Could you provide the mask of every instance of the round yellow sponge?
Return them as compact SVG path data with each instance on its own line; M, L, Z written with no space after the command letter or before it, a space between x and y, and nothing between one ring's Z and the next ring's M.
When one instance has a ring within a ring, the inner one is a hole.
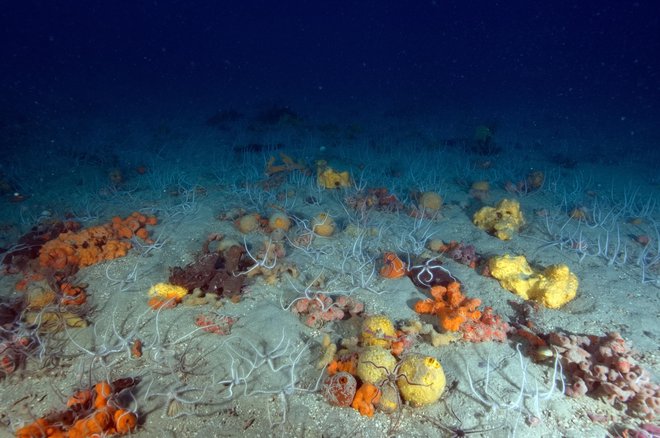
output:
M357 368L357 375L365 383L377 384L387 379L388 375L393 372L397 361L390 351L378 346L372 346L366 348L360 353Z
M440 397L445 389L446 381L445 375L441 365L438 360L432 357L416 354L412 354L403 358L400 363L397 374L399 376L397 382L402 398L410 404L415 407L426 405L436 402Z
M363 346L379 346L385 348L389 348L392 342L396 337L396 331L392 322L386 315L373 315L365 319L362 324L360 339Z
M236 221L236 225L239 230L240 231L245 234L250 233L258 229L260 224L259 223L259 219L260 219L259 215L255 213L256 214L249 214L242 216Z

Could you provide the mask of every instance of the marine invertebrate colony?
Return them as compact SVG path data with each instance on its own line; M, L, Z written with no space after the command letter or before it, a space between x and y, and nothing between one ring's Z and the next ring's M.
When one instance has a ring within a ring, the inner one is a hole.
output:
M473 182L470 188L469 192L469 196L482 202L488 200L490 193L490 185L488 181L482 181L477 181Z
M444 391L446 383L445 374L439 361L433 357L416 354L411 354L404 357L398 365L398 377L396 382L403 399L416 407L431 404L438 401Z
M340 172L336 171L323 160L319 160L317 163L317 184L321 187L328 189L345 188L351 186L351 178L349 172L347 171Z
M103 381L99 382L91 388L86 388L75 392L66 403L67 408L40 418L16 431L16 437L21 438L52 437L87 438L85 437L124 435L134 432L137 428L137 415L123 406L120 395L123 392L129 390L138 383L140 379L130 378L116 380L112 382Z
M74 232L79 231L81 227L78 222L70 221L44 221L31 228L30 231L22 235L18 240L16 244L8 248L4 248L0 249L0 253L2 256L2 264L5 266L8 273L14 273L26 270L29 261L33 260L38 258L41 249L45 243L68 231Z
M632 415L649 420L654 420L660 413L660 385L652 381L651 373L639 365L632 350L619 333L611 332L603 336L580 336L563 333L551 333L548 337L548 343L558 351L564 368L571 381L565 392L570 396L577 397L587 394L596 396L615 406L622 406Z
M381 397L381 392L374 384L368 383L363 383L358 389L351 404L353 408L359 411L361 415L365 416L372 417L375 411L375 404L378 403Z
M367 348L360 356L358 367L358 375L364 383L358 392L364 387L373 398L372 402L379 410L389 413L397 411L402 404L401 398L415 408L437 402L445 389L446 379L442 367L436 358L419 354L408 354L399 361L384 348L375 346ZM356 394L353 407L359 410L362 415L372 416L373 408Z
M454 282L445 287L443 286L435 286L431 288L430 292L433 298L418 301L414 307L416 312L424 314L433 314L439 317L441 327L447 331L458 331L464 323L470 320L479 320L482 312L476 309L481 304L481 300L474 298L468 298L463 295L460 290L460 283Z
M473 215L473 223L478 227L493 235L501 240L510 240L513 236L525 223L523 215L521 211L519 202L515 200L503 199L494 207L487 206L482 208Z
M308 327L321 328L325 323L345 318L346 315L355 316L361 314L364 309L363 303L351 297L341 296L334 298L324 294L319 293L309 298L303 297L296 299L292 307L292 313L306 316L305 323Z
M438 240L434 240L429 243L429 249L442 253L453 260L474 269L480 261L480 256L477 254L475 246L471 244L465 244L461 242L451 241L445 244L444 242Z
M399 200L395 194L389 192L388 188L382 187L370 188L350 195L344 198L345 203L349 207L364 213L371 209L390 212L403 211L405 207L403 203Z
M158 309L164 306L174 306L179 303L188 294L188 290L184 287L166 283L158 283L150 287L147 295L150 297L149 302L150 307Z
M146 216L136 212L126 218L114 217L110 223L84 229L80 231L66 231L44 244L39 251L39 262L42 267L58 270L70 269L73 273L79 268L90 266L105 260L109 260L125 256L132 247L130 240L133 236L148 242L149 236L146 225L156 225L157 219L152 216Z
M215 313L205 314L201 313L196 316L194 321L196 325L206 332L222 336L229 335L231 332L231 327L237 322L238 318L233 318L228 316Z
M524 256L515 256L505 255L500 257L494 257L489 260L487 266L489 275L497 279L504 288L527 300L533 300L540 303L549 308L558 308L575 298L579 284L577 277L572 273L566 265L552 265L539 272L532 270Z
M492 307L485 307L481 315L478 319L471 319L465 322L461 327L462 339L469 342L477 342L494 341L503 342L507 340L507 335L511 330L510 325L498 315L494 314Z
M355 397L357 385L356 379L351 374L342 371L327 377L323 384L321 391L323 396L331 405L343 407L347 407L351 405Z
M434 192L423 192L419 197L418 208L423 211L438 212L441 208L443 203L443 199L438 193Z
M424 289L430 288L434 286L446 286L454 282L459 283L458 279L452 275L450 271L442 265L442 262L436 257L421 260L411 265L407 270L407 274L415 286Z
M4 377L25 366L28 359L44 348L40 343L39 338L36 333L23 326L17 313L14 314L13 306L9 306L3 303L1 308L6 316L11 316L10 312L13 314L11 320L0 320L0 378Z
M206 293L215 293L221 296L235 296L241 293L246 281L246 277L239 274L250 268L254 264L246 255L244 248L238 245L233 245L226 249L212 252L209 248L210 242L220 238L213 235L205 244L201 253L195 261L184 267L174 267L170 269L169 282L174 285L182 286L190 292L198 288Z
M265 171L266 175L270 177L270 176L281 173L286 173L298 170L305 173L309 172L305 164L301 161L296 161L292 158L282 152L279 153L280 162L278 164L276 156L271 156L267 162Z
M329 237L334 233L336 228L336 224L333 218L327 213L320 213L314 217L311 222L311 228L314 234L324 237Z
M364 319L361 328L360 337L360 341L363 346L377 346L389 349L392 343L397 340L397 334L393 323L386 315L373 315Z

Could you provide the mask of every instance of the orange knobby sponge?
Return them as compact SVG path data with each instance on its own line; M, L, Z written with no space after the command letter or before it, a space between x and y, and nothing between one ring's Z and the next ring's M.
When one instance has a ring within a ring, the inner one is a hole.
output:
M476 308L481 304L481 300L474 298L465 297L460 290L460 283L456 282L452 282L447 287L441 286L435 286L431 288L430 292L433 298L418 301L415 305L415 312L423 314L433 314L439 317L441 327L446 331L458 331L463 323L469 320L478 320L481 316L481 312Z
M380 400L381 392L375 385L368 383L364 383L356 392L355 396L351 405L353 408L359 411L361 415L365 416L372 417L375 411L375 404Z
M357 367L358 359L357 355L352 354L348 356L342 357L332 360L325 370L331 376L339 372L346 372L354 376L357 376Z
M16 436L22 438L47 437L86 438L100 436L113 436L130 434L136 430L138 417L135 413L121 407L116 399L117 391L112 387L118 384L122 385L124 379L112 383L105 381L98 382L94 387L76 391L67 402L67 409L49 414L17 430Z
M60 234L55 238L50 240L43 245L39 253L39 262L42 267L49 267L59 271L69 267L75 270L96 264L100 262L125 256L132 246L130 239L135 236L151 244L146 226L157 224L157 219L152 216L146 216L136 212L124 219L115 216L110 223L92 227L77 231L68 231Z

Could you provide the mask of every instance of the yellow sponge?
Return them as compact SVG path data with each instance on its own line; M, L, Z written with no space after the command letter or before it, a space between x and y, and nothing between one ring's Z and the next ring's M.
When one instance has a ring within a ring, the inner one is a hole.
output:
M342 172L338 172L328 166L326 161L320 159L317 163L317 181L318 185L328 189L347 187L351 187L351 180L349 172L346 171Z
M173 299L179 302L183 297L187 295L188 291L185 287L179 286L167 283L157 283L150 288L148 292L148 296L162 298L168 300Z
M473 223L478 227L493 235L501 240L510 240L515 232L518 232L525 223L525 221L521 211L519 202L515 200L503 199L494 207L487 206L482 208L475 213L473 217Z
M579 284L577 277L570 270L566 265L551 265L539 272L532 270L524 256L515 256L506 255L499 257L493 257L488 262L489 274L498 280L502 287L527 300L534 300L549 308L558 308L575 298Z
M396 331L393 323L390 318L384 315L373 315L365 319L362 324L360 339L363 346L379 346L385 348L389 348L392 342L396 337Z
M357 375L364 383L378 384L387 379L389 374L393 372L397 362L395 358L390 351L378 346L367 347L360 353L357 368Z
M445 374L439 361L433 357L416 354L411 354L404 357L399 364L397 384L403 399L415 407L431 404L439 400L445 388L446 382Z
M490 275L498 280L500 284L503 288L513 292L525 299L529 299L529 290L531 286L529 279L534 273L524 256L516 256L504 255L499 257L493 257L488 260L488 267Z
M558 308L575 298L579 284L577 277L569 270L568 266L562 264L548 266L542 273L538 275L538 281L531 292L532 298L549 308Z

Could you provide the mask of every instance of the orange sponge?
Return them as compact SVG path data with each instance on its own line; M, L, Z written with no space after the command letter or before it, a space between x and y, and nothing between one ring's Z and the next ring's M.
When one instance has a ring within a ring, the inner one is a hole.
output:
M373 416L375 409L375 404L380 400L381 392L375 385L368 383L364 383L356 392L355 396L351 405L355 409L359 411L361 415L371 417Z
M60 234L55 238L45 243L39 252L39 262L42 267L49 267L59 271L68 267L74 270L96 264L105 260L109 260L125 256L132 245L128 240L135 236L144 240L149 243L149 236L145 226L157 223L157 219L135 212L125 219L114 217L110 223L84 229L80 231L70 231Z
M51 413L17 430L15 435L20 438L49 437L84 438L102 436L128 435L137 429L137 414L121 407L116 396L121 389L133 386L134 379L121 379L112 383L105 381L98 382L94 387L76 391L68 401L66 410Z
M357 365L358 359L357 355L353 354L347 356L338 358L331 361L327 367L326 372L331 376L339 372L346 372L354 376L357 376Z
M481 316L481 312L476 308L481 304L481 300L474 298L465 297L460 290L460 283L456 282L452 282L447 287L441 286L435 286L431 288L430 292L433 298L418 301L415 305L415 312L423 314L433 314L439 317L441 327L446 331L458 331L463 323L469 320L478 320Z

